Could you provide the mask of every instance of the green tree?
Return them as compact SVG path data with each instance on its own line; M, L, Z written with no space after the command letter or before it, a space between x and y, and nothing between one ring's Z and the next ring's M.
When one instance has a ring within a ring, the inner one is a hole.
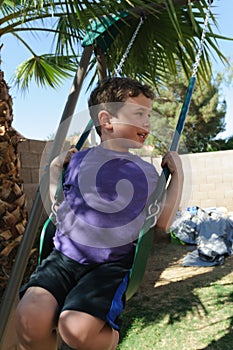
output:
M219 74L216 79L212 79L208 84L199 84L197 83L192 97L187 117L181 139L180 152L189 152L189 153L210 151L212 142L213 142L219 133L225 130L226 101L221 101L220 92L220 86L222 81L222 77ZM157 118L154 118L153 127L155 135L157 130L163 129L163 135L160 140L160 144L166 144L167 147L171 141L171 131L175 129L176 125L186 93L188 84L183 72L181 73L176 79L172 79L168 85L157 90L157 94L153 108L157 114ZM158 141L154 136L149 139L150 144L153 144L154 138L158 145Z
M232 150L233 148L233 135L226 138L227 139L222 139L222 138L211 141L209 148L210 148L210 151L228 150Z

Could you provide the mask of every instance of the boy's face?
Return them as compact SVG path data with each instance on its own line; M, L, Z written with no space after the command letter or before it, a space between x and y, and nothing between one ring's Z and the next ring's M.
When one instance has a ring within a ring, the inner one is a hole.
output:
M141 148L146 140L149 134L151 127L150 121L150 117L152 105L152 100L148 98L142 94L141 94L136 97L128 97L123 106L117 112L116 116L111 115L109 120L111 127L108 137L105 141L112 141L113 148L118 151L127 152L131 148Z

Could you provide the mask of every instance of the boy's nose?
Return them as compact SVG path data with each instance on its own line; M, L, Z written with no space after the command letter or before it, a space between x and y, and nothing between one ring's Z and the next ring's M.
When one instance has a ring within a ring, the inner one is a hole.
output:
M145 129L150 129L150 125L151 126L149 119L148 121L144 121L143 126Z

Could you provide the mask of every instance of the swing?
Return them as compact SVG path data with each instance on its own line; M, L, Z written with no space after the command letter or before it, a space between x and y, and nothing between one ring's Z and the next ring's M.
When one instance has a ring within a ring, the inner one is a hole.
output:
M154 196L155 202L148 207L148 215L140 232L136 247L133 265L130 274L129 282L126 293L126 300L129 300L136 292L143 279L148 259L153 243L154 231L153 227L155 226L160 209L160 205L163 197L170 174L169 169L165 166L159 178L157 187ZM209 0L202 35L200 40L200 44L193 67L193 71L189 83L185 97L178 120L169 151L177 151L179 146L180 139L184 126L195 85L197 72L204 46L205 36L206 34L212 0ZM41 233L39 255L39 263L51 252L51 240L55 231L55 226L52 222L52 213L51 216L46 220ZM115 75L120 74L122 67L132 45L143 22L141 17L140 21L120 62L115 71ZM87 126L75 147L80 150L88 136L93 125L93 121L89 121ZM95 22L96 33L92 41L95 39L104 32L99 30L98 23ZM108 21L108 26L112 25L115 21L119 20L119 17L115 17ZM88 34L84 41L85 45L90 45L90 35ZM126 16L124 12L123 16Z

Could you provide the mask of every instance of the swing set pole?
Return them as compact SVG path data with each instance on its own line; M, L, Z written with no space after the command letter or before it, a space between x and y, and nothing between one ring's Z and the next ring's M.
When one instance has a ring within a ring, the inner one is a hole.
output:
M65 139L75 108L87 70L93 50L93 46L85 46L80 62L80 64L75 75L71 89L60 122L50 154L48 163L45 168L44 174L39 184L30 216L14 263L7 287L2 300L0 311L0 350L2 347L6 332L10 317L16 302L18 290L19 290L27 264L29 255L33 245L38 229L43 210L42 193L46 193L48 198L48 183L49 185L48 174L49 164L53 158L57 156L62 149Z

